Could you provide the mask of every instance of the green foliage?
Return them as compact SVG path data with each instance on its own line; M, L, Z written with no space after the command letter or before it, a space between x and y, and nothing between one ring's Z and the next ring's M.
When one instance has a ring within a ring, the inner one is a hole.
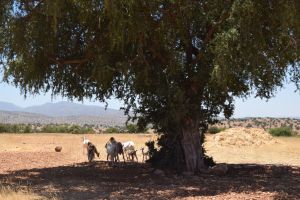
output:
M143 128L142 128L135 124L128 124L124 127L108 127L105 131L105 133L144 133L148 130Z
M110 127L106 129L105 132L106 133L119 133L120 131L118 128L114 127Z
M31 133L32 131L32 129L30 125L26 125L23 132L26 133Z
M70 125L65 124L63 125L55 124L51 124L43 125L40 131L36 127L32 129L32 125L18 124L0 124L0 133L68 133L79 134L94 133L94 130L90 127L86 126Z
M277 128L273 128L269 130L269 133L274 136L290 136L294 135L293 129L291 127L283 126L284 127Z
M128 124L126 127L127 131L130 133L137 133L138 132L138 128L137 125L133 124Z
M211 134L215 134L225 130L227 128L222 127L213 126L209 127L207 132Z
M32 127L31 129L31 125L21 124L0 124L0 133L29 133L33 132Z
M127 124L126 127L127 132L130 133L144 133L148 130L146 128L142 128L135 124Z

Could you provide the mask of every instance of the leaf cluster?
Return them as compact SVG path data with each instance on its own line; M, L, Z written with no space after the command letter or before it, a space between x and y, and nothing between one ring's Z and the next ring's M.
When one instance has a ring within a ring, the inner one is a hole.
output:
M24 94L52 91L53 96L60 94L71 99L93 98L102 102L113 95L125 101L125 113L130 115L131 120L139 120L137 125L142 126L151 123L158 131L166 132L178 129L185 119L190 118L197 119L203 128L222 112L227 118L232 115L234 108L234 97L246 97L255 90L256 95L263 98L270 98L288 77L295 82L299 90L300 70L299 66L300 14L300 3L296 0L280 0L276 1L262 0L232 0L188 1L158 0L148 1L126 0L2 0L0 4L0 57L4 72L4 80L18 86Z

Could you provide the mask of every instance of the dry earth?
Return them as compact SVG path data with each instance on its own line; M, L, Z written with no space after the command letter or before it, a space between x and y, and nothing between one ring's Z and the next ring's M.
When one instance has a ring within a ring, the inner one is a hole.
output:
M138 150L150 139L156 139L155 135L110 134L96 135L86 135L95 144L102 155L92 164L86 163L86 156L82 153L81 140L82 135L58 134L28 134L24 135L0 134L0 185L9 186L18 190L29 188L33 198L37 196L41 199L162 199L283 199L300 199L300 138L279 138L276 143L251 146L221 145L215 142L215 135L208 135L206 145L208 154L212 155L218 163L224 162L229 163L229 173L224 176L218 176L207 174L185 176L172 174L168 172L164 175L156 175L146 163L122 163L116 167L111 167L104 161L106 157L104 146L106 141L112 136L122 142L129 140L135 141ZM55 153L54 149L58 144L64 148L61 153ZM141 161L141 152L138 151L139 161Z

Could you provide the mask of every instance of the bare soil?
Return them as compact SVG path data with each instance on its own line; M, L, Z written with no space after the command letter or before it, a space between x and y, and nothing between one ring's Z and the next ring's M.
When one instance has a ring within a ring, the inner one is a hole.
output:
M122 162L115 166L111 166L106 160L104 145L111 136L122 142L129 140L135 141L138 150L143 147L145 142L156 137L155 135L109 134L87 136L97 147L101 155L92 163L87 163L86 155L82 153L81 139L82 135L56 134L35 134L21 135L1 134L0 139L0 185L22 188L28 188L42 199L162 199L283 199L300 199L300 138L278 138L278 144L264 144L260 146L223 146L215 144L213 137L208 135L206 145L209 154L213 156L218 163L228 162L229 170L226 176L218 176L209 174L187 175L178 175L166 171L164 175L156 175L148 164L141 162L141 150L138 151L139 162ZM61 152L55 152L54 148L59 145L63 147Z

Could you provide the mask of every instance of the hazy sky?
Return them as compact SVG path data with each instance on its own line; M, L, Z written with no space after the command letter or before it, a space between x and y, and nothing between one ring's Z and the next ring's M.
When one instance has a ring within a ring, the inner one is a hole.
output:
M299 91L295 93L295 86L292 84L287 84L284 88L277 92L276 97L271 99L267 102L258 98L251 97L244 101L240 99L236 99L236 107L235 112L233 117L300 117L300 95ZM20 93L19 89L16 88L5 83L0 83L0 101L10 102L22 107L32 106L33 105L38 105L49 102L67 101L68 100L61 97L57 97L52 100L50 94L34 96L28 96L26 100ZM112 99L108 101L109 103L108 108L118 109L122 104L121 102L115 99ZM97 102L91 102L87 99L83 104L90 105L97 105L104 106L105 104Z

